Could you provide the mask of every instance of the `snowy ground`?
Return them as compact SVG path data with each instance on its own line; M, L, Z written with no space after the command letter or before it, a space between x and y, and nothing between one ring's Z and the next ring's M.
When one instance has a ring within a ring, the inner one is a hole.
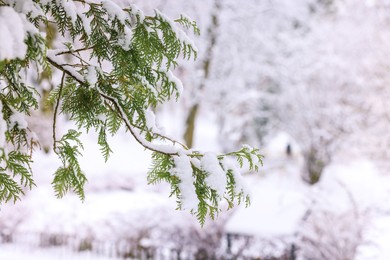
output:
M0 259L65 259L105 259L104 257L98 258L96 254L88 253L76 254L77 246L72 248L59 246L51 247L40 247L41 239L38 234L44 233L58 235L64 235L72 240L88 239L92 236L98 243L112 245L118 244L122 237L141 236L144 229L151 229L157 225L161 227L159 231L173 229L179 227L187 228L191 226L200 227L195 218L187 212L176 211L176 202L174 198L169 198L170 188L164 183L155 186L147 185L146 174L149 166L151 153L145 150L130 137L129 133L122 133L110 140L111 147L114 152L106 164L96 143L97 137L94 133L83 136L85 148L81 162L82 167L88 178L88 182L86 186L86 198L83 203L75 194L69 193L62 199L56 199L52 188L50 184L52 175L60 163L54 154L45 154L42 150L35 153L33 168L37 185L33 190L26 192L26 196L15 204L7 204L1 208L0 219L0 231L4 234L13 234L14 240L12 244L0 243ZM210 140L215 133L215 129L209 127L206 131L202 128L197 135L197 146L206 144L214 150L218 150L215 145L215 141ZM104 255L110 254L110 249L105 249L106 245L100 246ZM158 238L163 236L157 232L154 236ZM143 245L151 241L142 240ZM175 132L174 128L169 130ZM160 120L164 122L164 117Z
M195 218L187 212L175 211L175 200L168 197L170 191L166 185L149 186L146 182L146 172L148 168L150 154L129 139L128 135L124 134L112 139L114 154L107 164L101 157L93 135L85 137L86 149L82 162L83 168L89 178L86 200L83 204L75 195L71 194L60 200L56 199L50 184L51 174L59 163L54 156L38 152L35 158L34 170L38 185L16 204L2 207L0 217L0 228L3 234L14 234L14 243L0 243L0 259L115 259L114 247L130 237L136 237L140 245L147 247L151 245L167 248L173 247L174 240L183 241L194 234L201 238L211 234L213 228L201 230ZM390 259L390 250L387 246L390 239L389 189L387 185L389 178L380 174L372 162L357 158L348 162L335 162L327 168L319 184L313 187L306 185L301 181L300 172L302 161L298 152L289 157L284 154L286 138L279 134L264 151L266 155L265 166L258 175L247 175L247 184L252 192L252 204L250 208L239 207L229 215L223 232L253 236L265 241L281 241L281 245L287 241L299 241L300 236L317 241L324 240L325 247L335 247L332 235L337 237L335 246L357 248L353 259ZM198 132L197 146L218 150L215 137L216 129L209 126L209 122L202 122L203 128ZM52 245L59 242L48 239L49 244L42 247L42 239L37 235L42 233L53 235L64 235L77 246ZM76 253L80 245L80 241L89 241L93 237L95 243L101 243L99 252L83 251ZM265 250L267 246L262 242L251 246L252 252L258 252L258 246ZM321 232L313 232L320 229L315 223L328 223ZM309 246L302 244L306 249L303 255L311 254ZM269 252L276 251L275 246L269 248Z
M24 246L11 244L0 244L0 259L9 260L24 260L28 259L31 260L54 260L52 259L61 260L70 260L68 259L77 260L105 260L109 259L112 260L116 258L110 257L106 257L96 254L91 253L90 251L74 253L67 248L41 248Z

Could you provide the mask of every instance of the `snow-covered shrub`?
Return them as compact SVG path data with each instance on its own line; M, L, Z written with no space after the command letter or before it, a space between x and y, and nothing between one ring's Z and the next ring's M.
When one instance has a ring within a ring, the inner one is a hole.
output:
M4 243L13 242L12 240L14 239L14 235L17 231L19 224L22 223L29 214L28 210L24 207L21 205L12 205L14 207L12 211L8 211L7 208L11 206L11 205L7 205L1 208L0 211L0 243Z
M358 246L362 243L363 239L362 235L363 227L362 217L356 211L352 210L341 213L337 213L329 211L316 211L311 214L302 227L302 229L299 235L300 239L298 247L299 247L298 253L301 259L321 259L325 260L344 259L354 259L357 252Z
M207 259L216 257L222 236L223 217L211 223L206 223L205 228L200 228L198 224L192 220L189 215L184 215L172 214L168 208L160 208L152 210L145 210L137 212L133 212L132 216L121 215L113 217L112 220L106 223L107 231L105 234L111 234L111 240L116 244L126 244L126 247L118 251L119 255L136 257L145 252L156 255L164 251L175 257L187 259L190 256L199 259ZM95 239L103 239L103 237L98 237Z
M290 259L291 251L291 238L274 237L273 239L269 239L259 238L253 236L237 235L233 235L225 235L225 239L223 242L223 248L224 253L223 257L228 257L228 259L250 259L279 260Z

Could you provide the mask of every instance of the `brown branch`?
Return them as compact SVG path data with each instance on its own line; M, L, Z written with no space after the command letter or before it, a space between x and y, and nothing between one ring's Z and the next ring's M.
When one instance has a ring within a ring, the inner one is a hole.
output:
M53 125L53 149L56 154L56 128L57 114L59 105L62 92L62 90L64 82L65 77L65 73L64 71L61 80L61 82L59 91L55 108L54 112Z
M168 155L177 155L177 153L173 153L165 152L158 150L150 146L146 145L138 138L136 133L135 133L132 125L126 120L127 116L124 114L117 101L113 98L100 92L100 95L104 98L110 101L115 107L120 117L123 121L125 124L127 128L138 143L142 145L144 147L154 152L162 153ZM168 138L165 139L169 140ZM174 141L171 142L175 143Z
M49 57L46 57L49 62L50 63L56 68L65 73L76 81L80 84L84 86L90 85L86 82L77 78L74 74L65 68L63 67L66 66L75 67L75 66L79 67L83 67L86 65L80 64L70 64L64 63L66 64L60 64L55 61ZM75 57L80 59L81 62L86 62L87 65L91 65L89 63L81 59L80 57L75 56Z
M123 111L117 101L113 98L99 91L100 96L101 96L107 100L109 100L115 107L120 117L123 121L133 137L134 137L136 141L142 145L144 147L154 152L157 152L162 153L168 155L177 155L177 153L172 153L166 152L159 150L147 145L140 140L135 132L133 128L136 128L136 126L131 125ZM79 79L75 76L68 70L53 60L48 57L47 56L47 60L56 68L60 70L64 73L63 78L65 74L69 76L83 86L89 85L85 82ZM180 144L183 148L187 147L181 143L159 134L155 134L159 136L161 136L160 137L170 141L174 144L176 143Z
M90 47L86 47L74 50L65 51L54 54L57 56L67 54L72 54L77 52L89 50L94 48L96 46L92 46Z
M80 80L76 77L68 70L48 57L47 58L47 59L49 62L50 63L55 67L69 76L79 83L84 86L87 85L85 82Z
M154 133L153 131L153 135L157 137L159 137L165 140L167 140L173 143L173 144L177 144L176 143L180 145L185 149L188 150L189 148L185 145L182 143L171 138L158 133ZM105 103L110 109L112 111L115 113L116 112L123 121L124 119L122 117L122 116L119 111L117 111L109 104L105 101ZM135 128L142 130L139 126L132 126ZM111 99L110 101L112 102Z

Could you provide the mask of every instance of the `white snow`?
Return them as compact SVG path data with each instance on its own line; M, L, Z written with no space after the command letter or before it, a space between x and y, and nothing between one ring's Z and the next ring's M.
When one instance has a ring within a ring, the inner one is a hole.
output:
M90 36L92 34L92 30L90 25L91 23L91 19L82 14L82 12L80 15L80 11L78 8L77 10L78 13L77 13L81 20L85 31L88 36Z
M10 3L10 4L17 12L22 13L27 15L28 14L32 16L32 17L36 17L40 15L44 15L43 11L40 7L40 6L35 3L31 0L26 0L22 1L18 0L6 0L6 2Z
M293 176L285 176L275 172L263 177L255 176L247 177L246 181L251 194L251 206L246 209L243 205L237 208L233 215L228 221L225 227L226 232L234 234L250 235L265 239L269 239L287 236L293 236L298 229L302 218L307 210L306 202L307 194L306 196L307 189L299 179L295 179Z
M245 194L251 195L250 194L250 189L248 188L246 183L242 176L239 168L236 162L232 162L231 159L232 158L227 158L225 157L222 162L223 164L224 169L228 170L232 170L235 181L236 182L235 187L237 192L241 192L241 191Z
M113 19L117 18L122 24L125 24L127 16L127 14L116 4L112 1L110 0L106 0L101 2L104 9L106 9L108 14L109 18L113 20Z
M52 60L56 63L60 65L68 72L77 80L81 82L84 82L84 78L73 66L67 65L67 62L65 61L63 56L56 54L58 54L65 50L56 49L58 50L48 50L47 53L47 57Z
M26 35L26 30L24 26L24 22L22 18L22 14L18 14L13 8L6 6L0 6L0 60L9 60L17 58L23 59L25 55L27 50L27 46L24 42Z
M12 115L10 117L10 124L9 126L11 130L16 124L19 129L26 129L28 126L28 124L26 120L24 115L16 111L14 111Z
M181 95L183 91L183 86L181 81L175 76L174 75L171 70L168 70L168 72L166 74L168 78L169 81L174 83L177 91L179 95Z
M120 258L106 257L89 251L85 252L72 252L66 247L44 248L40 248L24 246L12 244L0 244L0 257L5 260L27 260L25 259L34 260L54 260L52 259L61 260L70 260L68 259L77 260L111 260L122 259Z
M71 18L71 22L75 25L77 18L77 8L74 3L73 1L61 0L56 0L57 5L61 5L64 9L68 17L69 16Z
M172 174L177 176L180 180L179 186L180 190L181 197L180 197L183 210L184 208L189 210L193 209L197 210L198 200L197 195L195 191L194 181L196 181L192 175L193 172L190 160L188 156L182 153L178 156L174 156L174 163L175 165L171 172Z
M85 78L87 82L91 85L95 85L96 84L98 80L98 76L96 71L96 67L92 66L88 66L88 70Z
M126 26L124 28L124 34L120 36L118 40L118 44L125 50L127 51L130 50L131 46L131 42L133 34L132 30Z
M183 30L179 29L177 25L166 15L161 12L157 9L155 9L156 14L160 16L163 20L169 24L178 39L182 42L187 45L189 45L193 48L195 52L198 52L198 50L195 44L187 35Z
M156 118L154 112L151 110L149 109L145 111L145 116L146 124L147 128L152 130L153 131L154 129L158 130L156 126Z
M131 11L134 15L138 15L141 25L144 21L145 17L144 13L138 6L134 4L130 4Z
M205 181L206 181L207 185L208 185L218 193L219 199L222 199L224 194L227 183L226 175L224 171L222 169L219 160L217 159L217 155L212 153L205 153L201 160L201 165L203 170L207 172L208 174Z

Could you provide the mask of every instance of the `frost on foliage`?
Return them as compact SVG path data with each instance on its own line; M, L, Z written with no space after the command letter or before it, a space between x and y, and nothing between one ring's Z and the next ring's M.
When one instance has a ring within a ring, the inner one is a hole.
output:
M23 20L20 14L17 13L13 8L5 6L0 6L0 60L11 60L16 58L23 59L26 54L27 47L24 41L26 33Z

